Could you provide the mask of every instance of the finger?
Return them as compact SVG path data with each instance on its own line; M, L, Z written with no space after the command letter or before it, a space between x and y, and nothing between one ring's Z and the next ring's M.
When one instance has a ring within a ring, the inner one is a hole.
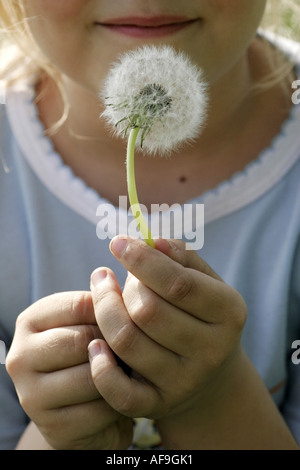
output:
M33 351L38 351L38 354L27 355L27 366L29 360L31 369L40 372L50 372L74 366L88 361L88 344L94 339L102 336L97 325L75 325L65 327L55 328L31 335L28 339L27 344L27 348Z
M18 381L17 386L17 390L23 407L29 415L39 409L44 410L49 410L74 405L91 401L101 398L98 391L95 386L92 379L90 369L89 362L63 370L47 373L39 373L31 376L31 384L23 380Z
M206 338L206 334L207 324L200 321L192 315L185 313L181 310L167 302L129 273L123 292L123 300L131 319L146 335L159 344L181 356L186 357L193 355L195 350L199 348L199 337Z
M39 332L54 328L73 325L92 324L97 324L94 315L93 304L90 292L82 291L68 292L58 293L42 298L29 307L19 315L17 322L18 327L35 332Z
M122 264L129 271L143 283L171 304L195 316L205 322L214 323L220 321L222 313L222 306L228 287L225 283L192 268L186 268L160 251L152 248L141 240L127 237L115 237L111 243L111 251Z
M95 271L92 275L91 279L92 297L93 295L95 313L98 323L104 338L114 353L118 356L130 367L151 381L157 377L162 368L162 364L167 362L170 367L174 367L179 359L177 355L155 342L139 329L131 319L124 304L121 291L113 272L107 268L102 268ZM138 353L143 350L143 354Z
M207 264L205 260L200 257L194 250L190 250L186 249L186 245L183 241L175 239L169 240L160 238L155 240L155 248L165 254L172 259L183 266L189 268L194 269L214 278L215 280L223 281L221 277Z
M36 421L49 443L53 445L55 449L117 449L122 438L119 431L120 426L124 428L131 435L132 423L126 418L122 418L117 411L111 408L105 400L98 399L93 401L59 408L52 410L46 411L43 416L43 424ZM126 425L121 423L126 419ZM55 432L51 431L55 428Z
M9 352L8 369L11 376L20 378L27 374L29 370L39 372L49 372L67 368L88 361L88 345L93 339L101 336L98 326L92 325L79 325L66 327L55 328L34 334L29 334L26 338L26 355L24 352L24 345L23 341L18 341L17 337L17 333L12 347Z
M137 379L133 377L128 377L118 365L111 351L105 341L101 340L94 340L90 345L89 350L91 369L93 380L99 392L111 407L124 416L133 417L138 417L149 414L157 405L161 400L158 391L145 381Z
M89 362L71 367L67 369L39 375L39 393L43 393L46 398L47 395L47 409L53 409L88 402L102 398L96 388L91 376L91 372Z

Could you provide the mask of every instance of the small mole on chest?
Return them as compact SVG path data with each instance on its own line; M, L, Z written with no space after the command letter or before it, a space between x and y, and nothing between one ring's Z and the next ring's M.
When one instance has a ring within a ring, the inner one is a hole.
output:
M179 179L180 184L181 183L185 183L187 181L187 177L185 176L180 176Z

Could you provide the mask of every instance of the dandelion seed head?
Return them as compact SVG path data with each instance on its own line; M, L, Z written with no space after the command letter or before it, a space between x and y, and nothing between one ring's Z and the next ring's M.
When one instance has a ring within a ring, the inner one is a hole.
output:
M147 153L154 154L158 153L162 154L169 153L178 147L181 143L195 139L199 133L204 123L207 109L207 87L203 79L201 71L182 53L178 53L172 48L168 46L159 47L145 46L136 50L123 54L118 61L112 67L105 81L104 88L100 95L106 106L105 110L102 114L110 125L114 126L116 133L125 136L131 128L140 127L141 131L137 142Z

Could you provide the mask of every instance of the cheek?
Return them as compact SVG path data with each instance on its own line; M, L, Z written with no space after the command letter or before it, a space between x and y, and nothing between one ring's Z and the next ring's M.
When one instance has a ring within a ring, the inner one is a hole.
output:
M264 3L264 1L262 0L251 0L251 2L248 0L209 0L209 3L213 6L219 9L233 10L234 9L246 9L252 6L253 4L258 3Z
M68 18L74 16L78 15L87 2L86 0L24 0L24 6L26 15L30 16L39 15L44 16L50 19L63 20Z
M219 40L224 37L225 42L228 40L234 42L241 42L243 43L252 37L255 33L261 22L265 10L266 0L211 0L211 5L213 8L214 13L211 18L212 29L217 36Z
M208 10L206 26L204 22L203 35L196 36L193 45L194 45L193 56L204 69L207 78L212 84L219 80L234 67L238 64L245 54L254 36L261 21L265 6L265 0L207 0L210 7Z
M83 63L86 57L85 51L88 49L88 40L86 32L86 14L83 5L87 6L87 0L25 0L26 12L28 19L28 25L34 40L44 59L50 62L59 70L64 73L78 76L81 72L78 64L86 65Z
M84 8L87 4L87 0L24 0L24 4L25 12L28 18L28 25L38 45L47 55L48 51L52 54L58 46L58 50L56 52L60 55L80 40L85 24Z
M266 4L267 0L210 0L211 7L215 9L216 14L220 14L224 15L224 18L230 19L233 21L241 19L244 22L250 22L254 19L261 18L265 9Z

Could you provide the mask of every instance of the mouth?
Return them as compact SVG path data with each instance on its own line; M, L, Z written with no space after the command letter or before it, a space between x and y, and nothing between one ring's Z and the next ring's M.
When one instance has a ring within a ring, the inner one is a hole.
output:
M149 18L139 17L131 17L110 19L98 24L106 29L119 34L131 37L140 38L150 38L161 37L176 33L177 32L189 27L200 19L191 19L186 17L172 16L158 16Z

